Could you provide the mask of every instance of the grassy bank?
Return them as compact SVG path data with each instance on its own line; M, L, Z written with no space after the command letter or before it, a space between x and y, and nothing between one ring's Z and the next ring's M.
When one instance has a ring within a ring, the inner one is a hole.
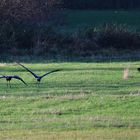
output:
M140 31L140 21L139 17L140 11L123 11L105 10L107 11L101 10L100 11L94 10L96 11L90 10L69 10L68 12L67 10L66 17L67 29L70 30L75 28L78 27L80 28L82 26L100 25L106 23L110 23L125 24L129 26L130 26L135 29L139 29Z

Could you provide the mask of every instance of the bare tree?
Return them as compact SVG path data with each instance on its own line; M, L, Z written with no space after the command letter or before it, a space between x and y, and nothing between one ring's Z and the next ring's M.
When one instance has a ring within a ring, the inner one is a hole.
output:
M36 21L34 22L45 20L48 18L50 18L50 15L54 14L56 11L59 4L59 0L1 0L0 3L0 17L1 21L14 22L33 21L31 22Z
M12 51L14 47L14 46L18 48L18 47L23 48L28 47L28 48L32 46L39 49L40 51L41 41L41 36L42 32L46 27L49 23L53 23L57 21L55 20L60 18L56 15L58 15L60 7L59 8L60 2L60 0L0 0L0 46L3 51L7 50L6 47L9 47ZM11 41L15 45L10 45L12 44ZM27 43L25 45L24 41L25 42Z

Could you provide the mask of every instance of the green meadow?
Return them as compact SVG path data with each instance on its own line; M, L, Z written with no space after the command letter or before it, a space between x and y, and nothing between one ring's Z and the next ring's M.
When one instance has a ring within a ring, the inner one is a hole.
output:
M68 10L65 15L66 19L66 29L68 30L72 30L77 28L78 27L80 28L85 26L93 26L91 25L97 26L102 25L106 23L109 23L122 24L134 29L140 30L140 21L139 14L140 16L140 11L125 11L121 10L117 11L113 10L95 10Z
M13 79L11 82L11 88L7 86L6 79L0 79L0 139L20 140L24 139L29 140L35 140L39 139L44 140L48 139L75 140L105 139L118 140L139 140L140 136L139 129L140 131L140 73L136 70L140 65L140 62L121 62L99 63L38 63L36 64L22 63L38 74L43 74L47 71L58 69L62 69L60 71L49 75L43 79L39 87L38 87L34 78L29 72L27 72L21 67L14 63L0 63L0 75L19 75L27 82L28 86L26 86L20 81ZM123 69L129 66L129 80L123 80Z

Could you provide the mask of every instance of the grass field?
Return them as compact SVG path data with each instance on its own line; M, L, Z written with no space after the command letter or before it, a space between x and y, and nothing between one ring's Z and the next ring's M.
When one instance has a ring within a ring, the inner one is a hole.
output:
M109 23L126 24L128 26L132 27L132 28L140 30L140 21L139 14L140 16L140 11L107 11L101 11L83 10L70 10L66 12L66 22L67 24L66 29L68 30L72 30L76 28L77 27L86 26L97 25L95 26L101 25L105 23Z
M90 140L94 139L100 140L104 139L117 140L139 140L140 138L140 73L135 69L140 66L140 62L117 62L113 63L61 63L39 64L24 64L39 74L43 74L47 71L57 69L62 69L62 71L52 74L42 80L41 86L37 88L35 80L32 76L21 67L14 64L0 64L0 75L20 75L28 84L27 88L20 81L12 80L12 88L7 88L5 79L0 79L0 139L9 140L20 140L24 139L29 140L35 140L39 139L44 140L48 139L75 140ZM126 81L122 79L122 74L125 67L130 67L130 78Z

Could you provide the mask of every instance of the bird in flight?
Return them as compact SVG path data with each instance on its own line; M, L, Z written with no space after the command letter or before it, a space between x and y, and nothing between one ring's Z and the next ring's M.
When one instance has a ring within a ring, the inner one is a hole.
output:
M10 82L12 79L16 79L22 81L27 87L27 85L24 80L20 77L16 75L13 76L9 75L11 76L5 75L1 76L0 75L0 79L5 78L7 82L7 86L8 88L8 84L11 88Z
M46 72L44 75L40 76L39 76L32 71L30 69L19 63L16 64L18 64L28 71L29 72L36 78L38 85L39 85L42 79L43 78L48 75L55 72L60 71L59 69L50 71L51 72Z

